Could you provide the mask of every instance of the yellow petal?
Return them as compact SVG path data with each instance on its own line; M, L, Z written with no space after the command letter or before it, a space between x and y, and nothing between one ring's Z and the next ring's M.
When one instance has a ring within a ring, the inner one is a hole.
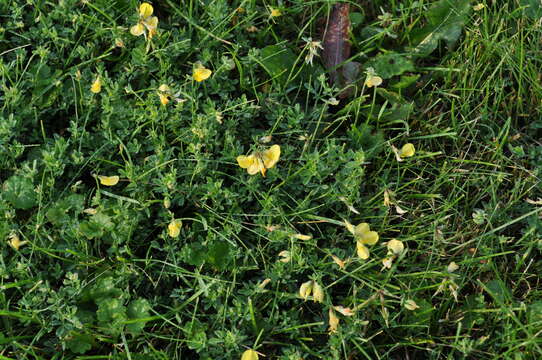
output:
M159 86L158 90L162 92L169 93L170 91L170 89L168 85L167 84L163 84Z
M336 316L334 311L333 308L330 308L328 313L329 315L329 330L328 328L329 333L333 333L337 331L339 323L339 318Z
M313 281L309 281L304 283L300 286L299 293L299 294L305 301L312 292L313 286Z
M388 251L395 255L397 255L401 254L404 250L404 244L400 240L392 239L387 244Z
M263 152L262 156L265 167L269 169L270 168L274 167L274 166L278 161L281 153L280 146L275 144L268 149Z
M180 220L175 219L171 221L168 226L168 235L174 238L178 237L180 234L180 230L182 225L182 221Z
M365 85L369 88L373 87L377 87L382 84L383 81L381 77L377 76L369 76L365 82Z
M18 251L20 247L26 244L28 242L26 241L20 241L20 239L18 235L16 234L11 234L9 237L10 239L8 243L14 250Z
M242 354L241 360L258 360L259 358L258 354L255 350L249 349Z
M293 238L306 241L307 240L313 239L311 238L313 237L309 235L299 234L296 234L292 235Z
M278 17L282 15L281 11L278 9L274 8L270 8L270 13L271 17Z
M145 27L140 23L137 24L131 27L130 32L131 34L135 36L139 36L143 34L144 33Z
M203 81L207 79L211 76L212 72L211 70L204 68L195 68L193 72L193 79L198 82L199 82Z
M237 157L237 160L238 164L240 167L245 169L249 167L254 163L256 159L254 155L244 156L245 155L241 155Z
M413 144L409 143L408 143L404 145L403 146L400 151L400 157L402 158L406 157L410 157L414 155L415 153L415 148Z
M163 105L167 105L169 102L169 96L165 94L160 93L159 95L158 93L160 100L161 104Z
M351 223L346 220L344 220L344 223L348 231L354 235L355 235L355 228Z
M139 8L139 14L141 18L145 19L149 17L153 14L153 6L148 3L145 2L141 4Z
M323 302L324 298L324 293L323 289L317 282L313 282L313 298L314 302L324 303Z
M91 92L96 94L100 92L101 90L101 86L102 86L100 77L97 77L93 83L92 82L91 89L90 87Z
M105 186L112 186L116 185L119 181L119 176L103 176L99 175L98 178L101 184Z
M414 300L407 300L404 305L407 310L413 311L419 308L419 307Z
M447 271L451 273L452 273L459 269L459 265L452 261L447 267Z
M356 245L358 257L364 260L368 259L370 254L368 248L365 246L359 240Z
M154 16L147 19L142 22L145 27L150 31L156 30L158 25L158 18Z
M356 239L364 244L371 245L373 245L377 243L379 239L379 236L377 232L373 231L370 231L364 234L360 237Z
M485 5L482 3L480 3L474 6L473 7L473 8L475 11L479 11L485 8Z
M370 231L370 227L368 223L359 223L355 228L354 233L355 237L360 237L369 232Z
M255 159L251 165L247 168L247 172L251 175L254 175L258 173L258 172L262 172L262 175L266 176L265 175L265 166L264 168L263 162L259 157L255 157Z

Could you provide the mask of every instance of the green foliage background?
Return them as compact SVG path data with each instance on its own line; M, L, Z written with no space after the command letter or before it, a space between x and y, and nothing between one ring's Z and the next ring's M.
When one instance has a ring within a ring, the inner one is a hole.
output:
M246 348L254 348L268 359L493 358L532 359L542 354L538 333L542 330L542 303L539 280L542 225L540 214L542 159L540 108L541 101L538 9L532 1L489 2L477 13L468 0L352 2L352 60L362 64L356 95L333 106L340 90L331 88L318 58L306 65L306 38L319 39L333 2L234 0L153 2L160 29L152 41L130 35L129 28L138 21L136 1L0 0L0 253L0 357L9 359L112 358L143 359L237 359ZM281 160L265 177L249 175L236 164L236 156L276 143L281 145ZM345 219L353 223L368 222L382 237L367 262L355 258L355 241L340 223ZM297 294L300 284L312 278L325 286L325 303L304 302ZM328 334L328 309L335 304L357 309L355 316L341 318L338 333ZM401 239L408 250L388 269L382 269L386 240ZM415 143L417 156L398 163L390 145L400 146L407 142ZM371 66L385 79L381 88L364 88L364 71ZM211 78L199 84L190 77L196 61L213 71ZM169 84L174 96L168 106L161 105L156 91L160 84ZM97 182L96 175L120 175L119 185L107 188ZM167 226L173 218L184 222L178 239L167 236ZM103 80L102 92L92 95L89 87L98 75ZM27 243L17 251L7 244L14 234ZM352 260L344 270L335 265L330 255ZM383 204L385 191L405 213ZM293 255L288 264L277 260L284 249ZM454 274L445 270L452 260L461 266ZM420 307L412 312L403 305L411 299ZM269 7L281 9L281 17L270 18ZM313 236L310 240L295 239L296 232ZM270 144L261 143L264 136L273 136Z

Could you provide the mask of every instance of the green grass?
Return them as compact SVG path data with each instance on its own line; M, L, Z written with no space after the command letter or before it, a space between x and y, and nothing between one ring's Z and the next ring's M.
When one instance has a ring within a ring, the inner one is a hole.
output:
M542 358L542 293L539 274L542 270L542 159L540 3L529 0L480 1L487 6L475 12L468 0L352 2L352 60L362 64L356 95L333 105L341 90L330 86L319 56L307 65L306 38L319 39L334 1L273 0L153 1L159 31L150 41L130 34L130 28L138 22L138 2L129 0L60 2L6 0L0 3L0 359L240 359L245 350L254 349L267 359L533 359ZM280 160L265 175L250 175L237 164L236 157L269 148L273 143L281 146ZM356 225L365 222L381 237L365 261L356 255L356 242L343 221ZM300 285L312 280L323 287L323 302L299 296ZM337 331L329 334L329 311L334 305L354 309L353 317L340 315ZM400 239L406 248L387 269L383 265L390 239ZM364 88L365 72L370 65L385 79L378 88ZM414 143L416 155L398 162L392 148ZM213 71L209 79L196 83L191 74L198 63ZM164 83L171 89L169 104L161 105L157 89ZM119 176L120 182L110 187L101 184L97 176ZM182 221L179 237L172 237L167 227L175 219ZM99 76L102 90L94 95L89 88ZM282 16L270 18L270 8L280 9ZM348 261L341 269L331 256Z

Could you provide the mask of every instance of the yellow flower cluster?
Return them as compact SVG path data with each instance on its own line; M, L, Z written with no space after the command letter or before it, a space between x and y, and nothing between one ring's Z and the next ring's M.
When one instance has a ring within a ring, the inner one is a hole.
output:
M143 35L150 40L157 32L158 22L158 18L152 15L154 11L153 7L148 3L142 3L139 8L139 20L137 24L131 27L130 33L135 36L139 36Z

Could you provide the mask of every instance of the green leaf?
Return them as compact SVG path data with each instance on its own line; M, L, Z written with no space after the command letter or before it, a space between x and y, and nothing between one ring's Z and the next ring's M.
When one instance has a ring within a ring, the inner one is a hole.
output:
M65 342L66 347L73 352L79 354L84 354L88 351L91 350L94 343L94 339L91 335L85 334L73 333Z
M208 248L207 262L212 265L216 268L220 270L225 269L232 259L230 255L230 245L225 241L219 240L210 244Z
M17 209L28 209L36 205L37 201L37 198L33 183L31 179L25 177L14 175L5 181L2 188L3 192L3 197Z
M126 311L126 307L122 303L120 299L114 298L106 298L98 302L97 318L101 327L103 327L103 331L110 334L114 335L118 335L122 330L127 319Z
M489 292L492 297L500 304L504 303L508 303L512 300L512 295L509 288L505 282L497 279L489 281L486 285Z
M432 5L426 15L429 23L423 28L413 33L412 37L415 44L413 52L422 56L427 56L437 48L439 41L444 40L448 47L452 47L458 39L467 20L471 9L470 0L440 0Z
M264 68L272 78L277 80L283 84L287 81L296 61L296 57L292 50L283 46L277 45L271 45L261 49L261 63Z
M115 279L111 276L99 278L97 281L91 288L88 293L85 299L93 300L96 304L105 298L114 298L122 296L122 291L115 287Z
M363 13L357 12L351 12L349 16L350 18L351 27L354 28L355 28L363 23L365 17Z
M149 317L149 313L150 305L146 299L138 299L130 302L127 309L127 314L130 320L142 319ZM134 334L139 334L143 329L147 321L143 320L139 320L141 321L126 324L126 330Z
M411 60L408 59L404 56L397 53L392 52L384 54L380 54L370 60L364 64L364 68L372 67L375 71L377 75L384 79L388 79L394 76L400 75L406 72L410 71L414 71L414 66Z

